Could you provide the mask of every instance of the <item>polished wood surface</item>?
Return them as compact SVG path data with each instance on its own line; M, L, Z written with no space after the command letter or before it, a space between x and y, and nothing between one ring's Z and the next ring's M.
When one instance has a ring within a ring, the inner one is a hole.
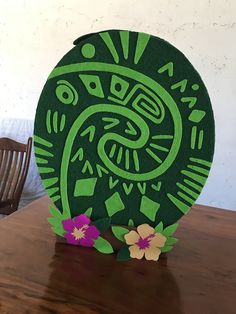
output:
M201 206L197 206L186 216L180 222L180 226L176 233L179 241L168 255L167 259L163 258L157 263L144 261L132 260L128 262L117 262L114 255L104 255L97 252L93 249L81 248L55 242L55 238L46 220L49 215L47 207L49 199L45 197L5 218L0 221L0 313L16 314L51 313L108 314L121 313L130 314L134 313L209 314L236 314L236 212L228 211Z
M30 159L32 144L32 140L31 136L28 140L27 144L20 143L8 138L0 138L0 214L8 215L12 213L17 210L20 199L26 178L28 171Z

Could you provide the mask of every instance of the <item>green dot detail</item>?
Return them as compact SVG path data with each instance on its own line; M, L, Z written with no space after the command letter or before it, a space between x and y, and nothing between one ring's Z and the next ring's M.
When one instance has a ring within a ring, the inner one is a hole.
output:
M84 44L81 50L82 55L86 58L90 59L94 57L95 55L95 48L92 44L86 43L88 44Z
M193 84L192 87L193 90L196 91L199 89L199 85L197 84Z

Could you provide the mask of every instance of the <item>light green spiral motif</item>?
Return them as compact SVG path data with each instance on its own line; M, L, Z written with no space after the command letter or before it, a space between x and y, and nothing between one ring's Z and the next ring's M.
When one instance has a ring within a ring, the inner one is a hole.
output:
M132 121L140 128L141 134L138 140L132 141L122 136L115 133L107 133L100 138L98 145L98 154L105 165L112 171L117 174L121 176L128 177L131 179L142 180L142 176L146 178L149 174L137 174L128 172L119 168L110 160L105 151L105 146L107 142L112 140L125 146L132 149L138 149L143 147L146 143L149 138L149 128L146 122L138 115L134 112L127 108L122 108L116 105L102 104L98 104L88 108L80 114L80 116L76 119L71 128L67 137L63 153L61 167L61 191L62 203L64 208L69 208L69 205L67 193L68 171L69 166L72 147L76 136L85 122L90 117L94 114L101 113L112 113L120 115L127 117Z
M172 98L169 95L161 86L141 73L128 69L117 66L112 67L108 64L103 64L103 71L105 67L109 71L113 70L116 74L121 74L136 80L139 79L139 81L147 86L154 91L158 91L160 96L170 112L173 118L174 130L175 134L171 149L167 157L163 163L151 171L144 173L133 173L126 170L122 169L116 165L110 160L105 151L105 146L107 142L113 140L120 144L122 144L128 148L135 149L143 148L149 138L150 133L149 128L145 121L136 113L130 109L116 105L102 104L93 105L81 113L72 126L66 140L61 167L61 195L63 207L69 208L69 205L67 193L68 169L72 147L77 133L88 118L97 113L111 113L130 118L140 130L141 134L140 138L136 141L132 141L116 133L107 133L100 138L97 149L98 154L101 160L108 169L120 177L135 181L147 181L157 177L167 170L175 158L178 151L181 139L182 129L182 124L180 115L176 105ZM71 65L70 68L61 67L64 73L78 71L78 65ZM93 64L95 69L100 70L100 64ZM60 69L56 68L55 70L57 76L60 72ZM50 77L51 79L55 74L53 72Z

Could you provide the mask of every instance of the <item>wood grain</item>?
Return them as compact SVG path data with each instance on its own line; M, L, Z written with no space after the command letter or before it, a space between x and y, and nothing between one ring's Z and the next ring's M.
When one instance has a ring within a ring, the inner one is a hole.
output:
M203 206L197 206L186 216L181 220L177 235L179 241L168 255L168 258L161 259L158 263L134 260L127 262L117 262L114 255L106 255L100 254L93 249L80 248L56 242L55 237L51 231L46 219L49 215L47 207L49 199L45 197L5 218L0 221L0 313L16 314L27 313L52 313L107 314L120 313L129 314L134 313L215 314L219 313L230 314L236 314L236 252L235 248L236 234L236 212L227 211Z

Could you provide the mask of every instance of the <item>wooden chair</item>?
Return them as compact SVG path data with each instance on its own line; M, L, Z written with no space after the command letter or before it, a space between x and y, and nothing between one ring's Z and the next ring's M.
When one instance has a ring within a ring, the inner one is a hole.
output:
M0 138L0 214L8 215L17 210L20 199L27 175L29 166L32 146L32 140L31 136L28 140L27 144L20 143L8 138Z

